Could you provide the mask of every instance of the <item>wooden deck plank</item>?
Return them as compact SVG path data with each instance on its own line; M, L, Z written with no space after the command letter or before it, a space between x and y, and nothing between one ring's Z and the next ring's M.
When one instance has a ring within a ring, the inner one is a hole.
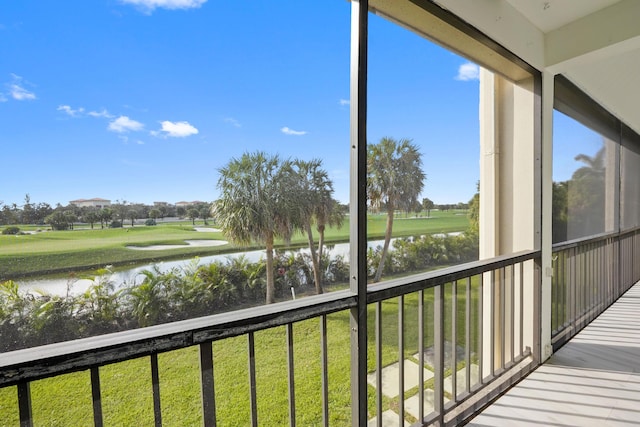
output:
M477 427L498 426L629 426L640 425L640 283L633 287L615 303L556 353L543 365L472 420L468 425Z

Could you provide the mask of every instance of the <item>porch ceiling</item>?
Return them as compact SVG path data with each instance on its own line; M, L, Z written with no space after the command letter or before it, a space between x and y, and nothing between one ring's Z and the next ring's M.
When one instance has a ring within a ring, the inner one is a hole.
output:
M640 0L475 0L471 2L460 0L433 0L440 6L451 11L506 47L538 69L565 76L608 110L640 134L640 109L638 103L640 94Z

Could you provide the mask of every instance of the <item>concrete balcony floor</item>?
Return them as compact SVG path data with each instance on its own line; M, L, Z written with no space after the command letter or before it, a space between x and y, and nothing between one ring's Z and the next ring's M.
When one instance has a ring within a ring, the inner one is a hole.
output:
M640 283L635 285L614 304L552 356L549 360L471 421L468 425L481 427L488 426L640 426Z

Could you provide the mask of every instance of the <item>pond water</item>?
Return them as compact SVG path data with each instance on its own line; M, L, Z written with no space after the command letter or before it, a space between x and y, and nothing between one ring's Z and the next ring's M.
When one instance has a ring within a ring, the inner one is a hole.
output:
M79 294L87 290L92 283L90 279L70 280L66 278L41 277L32 279L22 279L16 280L21 291L33 293L43 293L54 295ZM139 274L144 270L148 270L156 266L164 273L174 268L183 268L194 262L194 258L190 257L182 260L168 261L139 265L135 267L116 271L108 278L118 285L138 283L144 278ZM231 259L243 256L250 262L256 262L267 255L265 250L256 250L219 255L207 256L198 258L198 265L205 265L217 261L225 262ZM340 243L342 244L327 245L326 250L332 258L339 256L349 257L349 243ZM382 246L383 240L369 242L369 247ZM310 249L299 249L291 252L297 253L302 252L308 253Z
M79 294L87 290L93 282L89 279L70 280L58 275L54 277L44 277L29 279L22 279L16 280L21 291L33 293L42 293L53 295ZM183 268L194 262L193 256L182 260L168 261L139 265L134 267L116 271L109 277L117 286L128 285L141 282L143 278L141 272L157 266L161 272L166 272L174 268ZM256 262L267 255L264 250L249 251L202 257L198 258L198 265L205 265L217 261L225 262L231 259L243 256L250 262ZM342 255L348 262L350 243L340 243L333 245L327 245L325 250L332 259ZM383 245L383 240L368 241L368 247L373 248ZM309 253L308 248L288 252L298 253ZM461 233L448 233L448 235L456 235ZM392 243L389 250L393 250ZM441 237L446 234L437 234Z

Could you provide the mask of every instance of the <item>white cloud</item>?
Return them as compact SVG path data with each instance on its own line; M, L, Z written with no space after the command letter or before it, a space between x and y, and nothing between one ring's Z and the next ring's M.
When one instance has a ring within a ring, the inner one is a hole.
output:
M152 131L151 134L155 136L161 135L161 132L164 132L163 136L174 137L185 137L199 133L198 129L193 126L189 123L185 121L177 122L166 121L162 121L160 131Z
M107 118L113 118L114 116L109 113L108 112L107 110L103 109L103 110L99 112L95 111L90 111L87 113L89 116L98 118L102 117Z
M172 10L198 8L208 0L119 0L125 4L130 4L138 7L147 12L153 12L157 8L162 8Z
M223 122L228 123L235 127L240 128L241 126L240 122L238 120L228 117L230 118L225 118Z
M346 99L340 99L339 101L339 105L343 106L350 105L350 100Z
M16 84L9 85L11 95L14 99L22 101L23 100L33 100L37 98L35 94Z
M77 117L84 112L84 108L83 107L79 107L79 108L74 110L68 105L62 105L58 106L57 111L62 111L72 117Z
M9 88L9 93L13 99L21 101L26 100L32 100L36 99L36 94L26 89L22 84L23 78L15 74L11 74L13 81L12 83L7 84L8 90Z
M461 65L458 70L458 74L455 79L458 80L464 81L479 80L479 69L478 65L468 62Z
M304 135L308 133L307 131L298 131L291 129L287 127L284 127L280 129L282 133L286 134L287 135L292 135L299 136Z
M108 130L115 132L122 133L130 131L139 131L145 128L143 124L126 116L121 116L116 119L110 122L108 126Z

